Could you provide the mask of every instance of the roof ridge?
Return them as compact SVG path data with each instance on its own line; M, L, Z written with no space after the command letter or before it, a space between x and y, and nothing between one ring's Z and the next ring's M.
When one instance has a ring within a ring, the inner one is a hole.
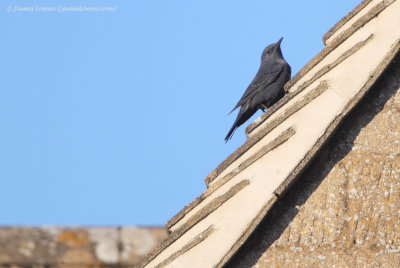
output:
M328 39L338 30L343 26L352 18L356 15L372 1L373 0L364 0L361 2L355 7L347 14L333 26L327 31L323 37L323 41L326 46L326 44L327 39Z

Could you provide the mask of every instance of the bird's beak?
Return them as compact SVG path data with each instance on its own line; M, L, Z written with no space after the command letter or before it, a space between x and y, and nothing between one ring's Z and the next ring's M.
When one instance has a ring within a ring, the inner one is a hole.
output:
M277 46L281 46L280 45L283 39L283 37L281 37L276 44Z

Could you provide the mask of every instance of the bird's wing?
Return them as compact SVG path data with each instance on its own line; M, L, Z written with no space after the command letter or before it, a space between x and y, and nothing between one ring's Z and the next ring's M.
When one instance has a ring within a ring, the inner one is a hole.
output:
M279 76L283 69L283 66L279 65L277 65L265 70L260 69L246 90L241 98L231 112L232 112L236 109L241 106L263 89L278 79Z

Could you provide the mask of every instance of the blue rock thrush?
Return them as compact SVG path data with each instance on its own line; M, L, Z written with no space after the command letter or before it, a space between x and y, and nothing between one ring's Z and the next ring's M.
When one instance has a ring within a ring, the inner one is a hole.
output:
M280 45L283 39L282 37L278 42L270 45L265 48L262 54L260 67L256 75L250 84L237 104L231 112L240 107L238 115L230 130L225 138L226 143L231 138L235 130L249 119L253 115L255 114L258 109L264 111L274 104L285 95L284 86L286 82L290 79L291 73L291 68L283 57Z

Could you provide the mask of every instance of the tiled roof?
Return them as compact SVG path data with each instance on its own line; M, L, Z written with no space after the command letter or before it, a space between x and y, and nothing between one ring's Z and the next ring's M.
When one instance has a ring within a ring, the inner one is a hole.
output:
M327 142L343 119L357 104L383 72L399 51L400 47L400 1L378 1L374 0L363 2L338 23L326 36L327 46L319 53L286 84L288 94L266 113L262 115L247 127L248 140L206 177L207 190L168 222L167 227L171 233L168 238L141 263L140 267L220 267L227 262L253 231L279 197L287 190L314 158L319 149Z

